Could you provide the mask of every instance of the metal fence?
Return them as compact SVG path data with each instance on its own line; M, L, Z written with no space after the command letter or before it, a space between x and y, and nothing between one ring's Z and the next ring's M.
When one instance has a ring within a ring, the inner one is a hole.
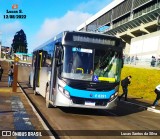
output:
M124 58L124 64L128 64L140 66L151 67L160 67L160 59L156 59L153 63L152 59L147 59L149 58L144 59L138 58L140 59L134 59Z

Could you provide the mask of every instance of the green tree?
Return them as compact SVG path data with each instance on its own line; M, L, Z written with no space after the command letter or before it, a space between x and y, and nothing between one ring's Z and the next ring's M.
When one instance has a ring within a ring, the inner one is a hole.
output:
M27 41L26 36L23 30L21 29L20 31L16 32L16 34L14 36L13 43L10 45L12 46L11 50L15 53L17 52L26 53L28 52L27 45Z

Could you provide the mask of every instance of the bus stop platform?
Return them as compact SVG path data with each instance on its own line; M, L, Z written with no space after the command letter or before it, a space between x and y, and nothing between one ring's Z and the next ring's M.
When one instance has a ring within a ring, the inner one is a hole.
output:
M45 129L36 113L30 104L27 98L22 91L18 85L17 86L17 91L15 92L12 91L12 87L8 87L8 74L9 66L8 62L1 62L0 60L0 65L2 66L4 70L2 75L2 79L0 82L0 138L8 138L8 139L12 138L25 139L23 138L34 139L49 138L47 133L46 133ZM44 134L45 132L45 136L43 136Z

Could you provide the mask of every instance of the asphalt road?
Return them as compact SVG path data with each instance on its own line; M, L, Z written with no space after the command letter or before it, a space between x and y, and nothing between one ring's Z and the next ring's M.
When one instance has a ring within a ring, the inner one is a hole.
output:
M51 130L53 130L63 136L60 138L95 138L93 139L100 138L137 138L145 138L149 139L156 138L160 138L155 134L158 132L160 136L160 114L155 113L147 111L144 107L134 105L127 103L123 101L118 102L118 106L116 110L109 110L111 111L105 110L88 109L74 108L64 108L60 107L56 108L45 108L45 99L39 95L35 96L32 89L28 85L28 75L31 67L26 67L19 66L19 77L18 77L20 84L34 104L38 109L41 113L43 117L49 125ZM144 136L141 134L145 132L153 136ZM134 136L138 134L140 136Z

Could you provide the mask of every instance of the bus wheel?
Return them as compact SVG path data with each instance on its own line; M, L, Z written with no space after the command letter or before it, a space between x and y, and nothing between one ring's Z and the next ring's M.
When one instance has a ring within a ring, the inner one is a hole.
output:
M29 77L29 82L28 82L30 86L30 75Z
M31 88L30 76L29 77L28 86Z
M39 94L35 91L37 90L34 90L34 95L35 95Z
M51 108L52 106L49 101L49 86L47 86L46 91L46 106L47 108Z

